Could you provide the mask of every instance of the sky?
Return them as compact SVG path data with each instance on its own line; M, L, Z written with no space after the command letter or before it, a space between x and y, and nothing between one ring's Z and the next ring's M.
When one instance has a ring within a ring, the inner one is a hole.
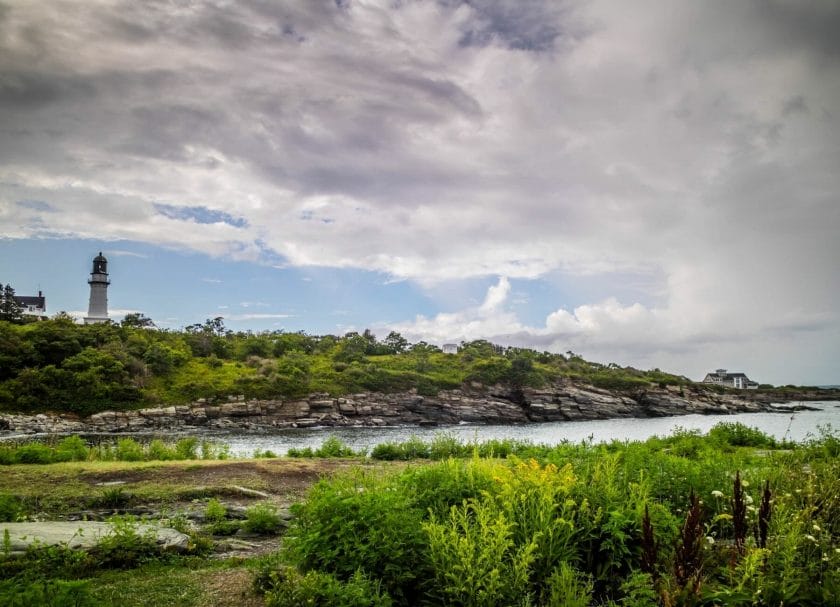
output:
M581 355L594 361L668 370L697 379L716 367L745 372L759 383L840 384L840 3L821 0L676 1L460 0L12 1L0 0L0 281L25 296L43 290L49 313L86 314L91 259L101 250L109 260L111 318L136 310L173 329L223 315L228 328L337 334L369 328L382 338L391 330L440 345L474 339Z

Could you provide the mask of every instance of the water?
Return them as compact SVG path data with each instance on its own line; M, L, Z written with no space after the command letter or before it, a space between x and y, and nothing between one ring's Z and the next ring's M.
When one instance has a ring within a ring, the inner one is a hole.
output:
M654 435L665 436L678 427L706 432L719 422L738 422L757 428L778 439L801 441L818 435L818 427L831 425L836 430L840 429L840 401L821 401L806 403L821 410L778 413L751 413L728 415L692 415L637 419L618 419L580 422L558 422L522 425L468 425L428 427L325 428L280 430L267 434L232 432L216 438L228 444L235 455L250 456L256 450L270 450L278 455L283 455L291 448L319 447L329 436L336 436L355 450L368 449L383 442L400 442L415 436L427 441L442 431L465 442L495 439L511 439L550 444L557 444L564 441L577 442L584 441L607 442L613 440L644 440Z

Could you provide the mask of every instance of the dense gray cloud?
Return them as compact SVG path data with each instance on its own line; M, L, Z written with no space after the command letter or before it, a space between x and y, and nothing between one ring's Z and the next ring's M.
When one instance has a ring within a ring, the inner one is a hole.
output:
M698 344L716 344L722 353L746 359L772 342L838 359L837 266L840 219L840 61L840 4L785 0L744 2L484 1L118 2L21 2L0 9L0 237L25 238L49 236L133 239L243 259L378 270L432 287L439 281L487 275L536 278L558 270L568 275L661 275L644 306L633 301L594 301L578 310L559 310L541 327L526 327L505 309L456 312L471 328L464 336L496 336L559 348L570 342L608 356L619 351L629 360L697 355ZM401 326L428 335L456 332L445 316Z

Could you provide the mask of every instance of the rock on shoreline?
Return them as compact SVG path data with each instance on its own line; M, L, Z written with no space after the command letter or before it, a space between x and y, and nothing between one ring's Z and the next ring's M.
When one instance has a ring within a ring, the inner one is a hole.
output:
M159 407L128 411L105 411L84 418L70 414L0 414L0 432L8 434L61 433L131 433L202 429L216 430L364 426L431 426L463 423L495 424L656 417L692 414L728 414L779 410L770 404L786 399L758 393L721 394L685 387L649 388L627 395L567 380L542 389L525 389L517 394L500 386L487 387L475 383L456 390L442 391L434 396L420 395L413 391L393 394L365 393L336 397L318 393L298 400L246 400L242 397L232 397L225 403L209 403L202 400L186 405Z

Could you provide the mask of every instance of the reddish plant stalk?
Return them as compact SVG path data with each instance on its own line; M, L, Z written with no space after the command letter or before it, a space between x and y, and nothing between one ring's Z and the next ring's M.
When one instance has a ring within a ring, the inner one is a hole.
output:
M643 572L650 574L654 581L658 579L657 566L659 545L655 538L647 504L646 503L644 514L642 521L642 543L641 568Z
M702 552L704 537L701 519L701 510L699 500L692 490L690 497L690 506L686 515L686 519L681 531L680 542L677 548L675 562L675 576L679 585L684 588L690 586L695 593L699 589L700 575L702 568Z
M733 486L732 511L734 534L734 542L736 553L735 558L743 556L745 549L748 527L746 517L746 505L739 471L737 471Z

